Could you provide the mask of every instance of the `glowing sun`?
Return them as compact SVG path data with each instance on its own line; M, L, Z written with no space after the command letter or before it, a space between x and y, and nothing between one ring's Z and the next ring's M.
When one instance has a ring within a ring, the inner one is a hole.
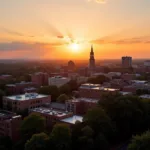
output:
M73 43L70 45L70 49L71 48L73 52L79 52L79 44L75 43Z

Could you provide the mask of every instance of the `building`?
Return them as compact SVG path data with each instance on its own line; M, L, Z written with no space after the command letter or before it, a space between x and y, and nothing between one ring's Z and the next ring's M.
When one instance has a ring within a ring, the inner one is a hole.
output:
M20 115L15 115L17 114L8 111L2 110L0 110L0 136L8 136L14 141L20 140L19 139L19 130L20 124L22 119Z
M13 111L14 112L23 110L28 109L36 108L40 107L46 103L50 103L51 101L51 96L45 95L34 93L28 93L21 95L7 96L3 97L3 108L7 110Z
M124 57L122 57L122 67L124 68L128 68L132 67L132 57L126 56Z
M90 72L94 72L95 70L95 60L94 55L93 46L91 46L91 49L89 63L89 70Z
M85 114L90 108L96 107L99 100L98 99L84 98L77 98L70 100L66 102L66 110L69 112L73 112L74 114L81 115Z
M130 81L136 79L136 75L134 74L130 74L126 73L122 75L121 78L126 81Z
M39 114L45 118L46 120L46 125L47 127L51 126L57 122L58 122L63 119L70 117L74 116L73 115L73 114L74 113L65 111L57 110L51 108L39 107L41 108L36 108L30 109L30 113L34 113L32 112Z
M68 63L68 70L73 71L75 71L75 63L74 62L70 60Z
M8 80L12 80L13 79L12 75L0 75L0 80L6 80L7 81Z
M146 67L150 67L150 60L146 60L144 63L145 68Z
M22 81L22 82L14 84L8 84L6 85L6 89L9 93L10 95L19 94L23 94L24 93L26 88L36 87L36 85L32 82L26 82Z
M144 94L146 95L141 95L140 98L145 99L150 99L150 94Z
M74 125L77 121L82 122L83 122L83 116L73 115L73 116L66 118L65 118L61 120L59 120L63 123L69 124L70 125Z
M54 85L58 87L59 87L69 82L71 79L66 77L58 76L54 76L56 77L50 77L48 81L49 81L49 85Z
M106 93L110 93L115 94L119 92L119 89L109 88L102 87L100 84L95 84L85 83L87 84L82 84L79 88L79 95L80 97L89 98L96 99L100 99L103 94Z
M31 77L31 81L35 84L40 87L40 86L47 85L48 85L48 81L49 75L47 73L39 72L38 73L32 74Z

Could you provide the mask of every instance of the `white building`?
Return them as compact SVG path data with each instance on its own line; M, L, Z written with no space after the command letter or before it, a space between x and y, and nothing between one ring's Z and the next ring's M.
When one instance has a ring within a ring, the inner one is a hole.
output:
M54 76L56 77L51 77L48 79L49 85L54 85L58 87L59 87L67 83L71 80L70 78L59 76Z
M150 60L146 60L144 63L144 66L149 67L150 67Z

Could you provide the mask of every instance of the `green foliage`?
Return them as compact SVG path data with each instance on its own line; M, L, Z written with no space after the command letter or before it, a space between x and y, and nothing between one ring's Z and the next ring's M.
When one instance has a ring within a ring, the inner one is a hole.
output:
M46 150L47 148L47 143L49 139L48 135L47 135L44 133L38 133L40 134L35 134L31 137L30 141L29 139L25 145L25 150Z
M59 87L60 94L70 94L71 90L69 85L68 84L64 84L66 85L61 85L63 86Z
M50 140L54 143L55 146L54 147L58 150L63 150L61 149L65 150L64 149L66 150L70 148L71 140L71 133L70 129L67 125L63 124L56 124L53 129L50 136Z
M25 136L29 137L36 133L39 133L44 131L45 127L45 117L44 119L41 115L34 113L30 114L28 117L24 118L24 119L21 125L20 129L22 134Z
M65 101L69 99L69 98L66 94L62 94L57 98L57 102L63 103L67 102Z
M57 86L52 86L54 85L50 86L44 86L39 88L39 92L40 94L51 95L52 101L56 101L57 97L61 94L59 94L59 88L58 90Z
M113 129L110 118L107 115L104 110L98 107L91 109L86 113L86 114L83 119L95 132L97 135L100 132L107 136L113 133Z
M104 82L108 82L110 79L103 75L98 75L100 76L94 77L89 78L87 82L89 83L96 84L102 84Z
M120 135L120 137L122 137L126 138L131 136L133 132L134 133L135 133L141 130L145 123L146 117L147 117L146 112L147 114L145 105L141 100L141 99L135 96L119 96L119 95L116 97L112 97L112 100L110 95L107 100L106 98L105 101L103 101L101 105L107 113L113 122L115 122L117 129Z
M129 144L128 149L129 150L149 150L150 148L150 131L147 131L147 132L141 135L142 136L138 135L137 135L132 138L132 142Z

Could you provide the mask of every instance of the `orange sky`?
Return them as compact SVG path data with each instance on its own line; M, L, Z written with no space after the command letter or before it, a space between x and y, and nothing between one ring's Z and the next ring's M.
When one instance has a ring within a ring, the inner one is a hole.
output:
M149 28L150 24L150 16L149 18L150 11L149 7L150 5L150 1L146 0L106 0L105 3L101 3L101 0L92 0L75 0L77 1L69 0L25 0L14 2L16 1L1 0L0 3L0 58L6 59L9 58L50 59L68 59L66 60L74 59L89 59L90 47L92 43L94 46L95 55L96 59L113 59L120 58L124 55L129 55L134 57L132 58L150 58L150 32ZM74 47L71 45L77 45L78 48Z

